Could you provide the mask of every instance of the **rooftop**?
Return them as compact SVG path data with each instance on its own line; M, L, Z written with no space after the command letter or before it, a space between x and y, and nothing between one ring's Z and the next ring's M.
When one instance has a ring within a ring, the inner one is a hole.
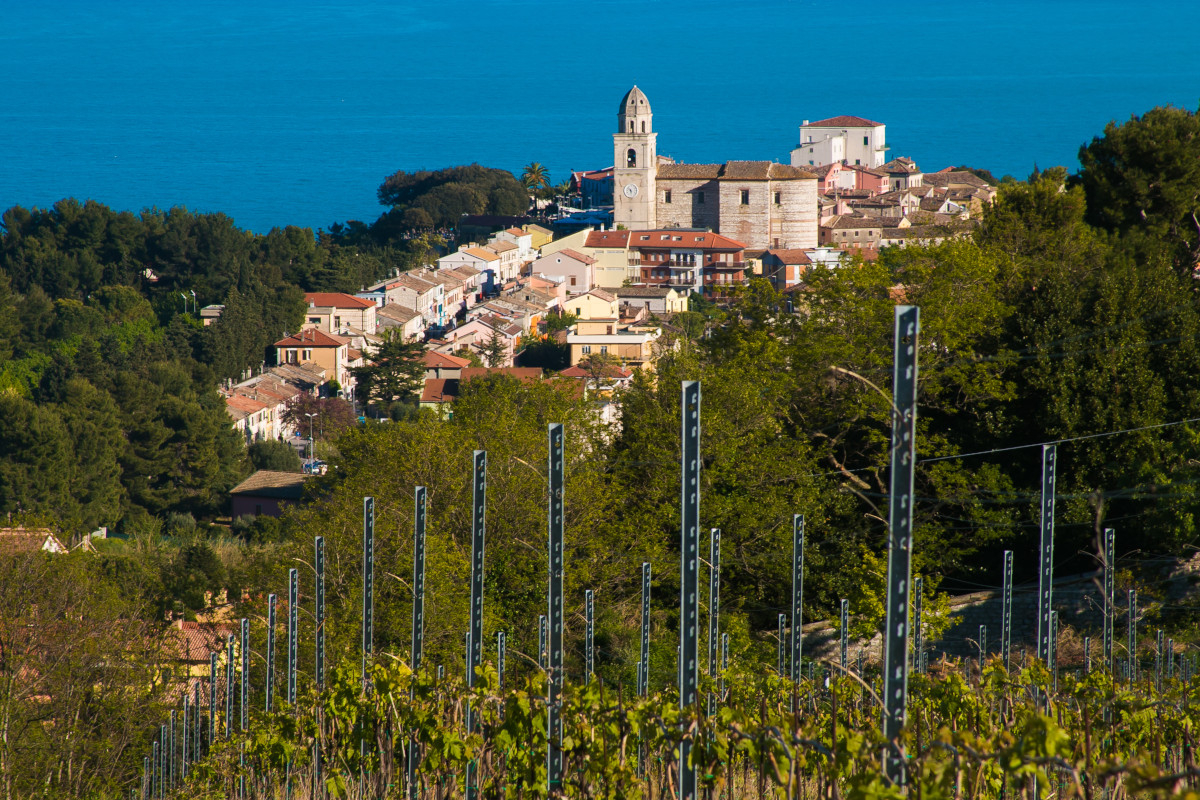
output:
M297 473L266 470L259 470L229 491L231 495L245 495L283 499L297 499L301 497L305 481L308 476L302 473Z
M813 122L807 122L801 127L833 127L837 128L860 127L881 127L883 123L872 121L861 117L849 115L842 115Z

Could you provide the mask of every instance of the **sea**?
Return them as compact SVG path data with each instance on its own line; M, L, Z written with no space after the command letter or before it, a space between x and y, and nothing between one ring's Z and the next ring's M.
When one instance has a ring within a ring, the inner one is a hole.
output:
M610 167L618 101L636 83L652 102L659 153L696 164L748 158L787 161L801 122L850 113L886 124L890 156L909 156L926 172L963 164L1024 178L1037 166L1077 168L1078 150L1106 127L1159 105L1200 107L1200 3L1195 0L954 0L818 2L807 0L396 0L209 0L199 3L0 0L0 206L48 207L61 198L93 199L118 209L170 208L226 213L242 228L262 233L286 224L320 229L349 220L373 221L382 212L375 191L389 173L476 162L520 173L526 163L541 162L557 184L574 171Z

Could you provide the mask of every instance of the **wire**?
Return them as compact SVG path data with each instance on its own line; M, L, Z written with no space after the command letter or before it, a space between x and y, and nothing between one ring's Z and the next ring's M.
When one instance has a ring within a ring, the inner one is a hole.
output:
M1125 429L1041 442L966 453L943 456L919 458L917 463L926 463L998 453L1049 445L1054 445L1099 438L1103 438L1130 433L1176 426L1200 421L1200 417L1178 421Z

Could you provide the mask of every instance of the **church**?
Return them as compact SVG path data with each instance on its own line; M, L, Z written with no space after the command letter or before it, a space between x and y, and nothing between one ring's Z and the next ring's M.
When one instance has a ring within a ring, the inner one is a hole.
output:
M658 156L650 104L644 93L635 85L621 100L614 140L614 225L632 230L675 228L708 229L744 243L749 249L798 249L818 246L818 177L800 167L768 161L729 161L722 164L683 164Z

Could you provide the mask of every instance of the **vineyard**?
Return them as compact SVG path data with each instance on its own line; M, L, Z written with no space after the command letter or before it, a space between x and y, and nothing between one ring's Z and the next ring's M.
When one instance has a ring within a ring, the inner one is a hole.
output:
M1137 657L1137 597L1130 590L1125 658L1117 656L1111 531L1107 535L1102 656L1094 659L1087 639L1080 663L1059 665L1058 616L1052 609L1056 448L1043 446L1037 649L1015 661L1012 643L1012 554L1006 553L999 650L990 650L981 626L977 659L928 661L921 584L911 579L918 313L914 306L896 308L887 601L881 659L850 658L848 604L841 602L839 659L805 659L800 628L780 614L777 663L765 663L751 650L730 654L728 633L720 631L721 532L712 529L707 559L701 558L699 530L700 384L684 381L680 404L680 590L676 684L651 686L650 564L643 564L640 650L634 683L606 683L594 673L594 597L586 593L582 674L568 672L564 659L563 573L564 435L562 424L548 425L546 486L548 578L546 615L538 620L538 652L510 672L504 631L485 660L483 631L488 453L475 450L472 469L469 617L462 670L424 664L426 488L416 487L414 499L411 650L375 651L375 499L363 497L360 657L326 665L325 553L323 537L316 537L313 563L311 675L301 671L299 570L290 569L286 600L285 668L277 667L277 597L268 597L265 635L251 640L249 618L211 660L208 681L197 681L165 723L143 765L142 797L453 798L791 798L1176 797L1197 788L1195 661L1158 635L1152 672ZM800 622L805 572L804 516L793 517L791 619ZM700 574L707 567L707 669L702 671ZM263 652L262 684L251 686L250 656Z

